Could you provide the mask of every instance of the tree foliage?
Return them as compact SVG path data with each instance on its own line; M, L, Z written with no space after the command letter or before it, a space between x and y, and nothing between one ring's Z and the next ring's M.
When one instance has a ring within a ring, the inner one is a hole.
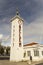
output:
M6 50L6 55L10 55L10 47L7 47Z
M4 50L3 46L0 45L0 54L3 55L4 54Z

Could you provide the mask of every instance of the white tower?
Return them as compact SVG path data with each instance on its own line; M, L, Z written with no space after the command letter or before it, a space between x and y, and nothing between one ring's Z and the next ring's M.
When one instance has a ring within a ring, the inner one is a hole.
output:
M11 46L10 57L10 61L17 61L15 62L19 61L22 61L23 57L23 20L19 15L18 11L17 9L16 16L11 19Z

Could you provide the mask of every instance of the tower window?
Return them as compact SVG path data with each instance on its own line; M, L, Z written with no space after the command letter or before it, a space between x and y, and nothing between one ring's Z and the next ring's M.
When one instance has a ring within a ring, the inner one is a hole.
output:
M21 46L21 42L20 41L19 46Z
M21 25L19 25L20 30L21 29Z
M21 42L21 37L20 35L19 42Z
M13 47L14 45L14 40L15 40L13 36Z
M19 25L19 46L21 46L21 25Z

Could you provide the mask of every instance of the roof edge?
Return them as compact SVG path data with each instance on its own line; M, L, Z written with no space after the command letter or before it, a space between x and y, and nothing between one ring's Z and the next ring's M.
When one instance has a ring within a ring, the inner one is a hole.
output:
M25 46L30 46L38 44L38 43L33 42L28 44L22 45Z
M17 18L23 21L24 23L24 20L18 15L14 16L10 21L11 22Z

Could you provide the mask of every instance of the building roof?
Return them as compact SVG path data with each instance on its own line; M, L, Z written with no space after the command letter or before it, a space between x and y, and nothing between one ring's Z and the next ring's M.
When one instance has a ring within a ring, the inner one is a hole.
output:
M23 46L30 46L38 44L39 43L31 42L33 43L26 44Z

